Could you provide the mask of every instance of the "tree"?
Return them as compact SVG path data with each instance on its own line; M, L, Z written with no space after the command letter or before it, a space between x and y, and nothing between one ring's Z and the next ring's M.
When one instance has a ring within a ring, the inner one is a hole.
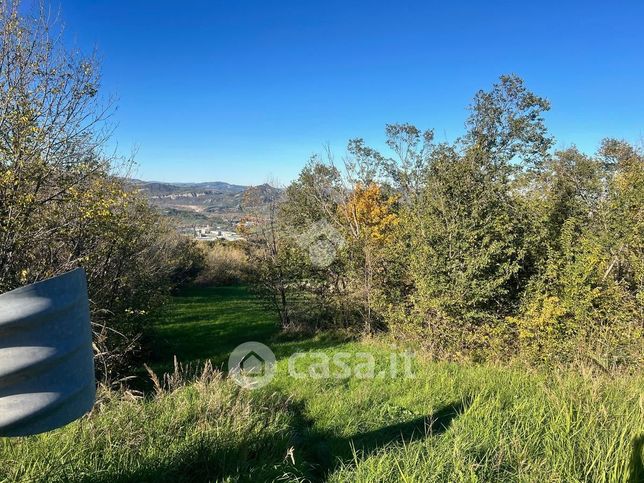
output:
M573 149L558 153L545 163L532 192L532 208L544 228L541 233L543 250L538 266L524 295L519 316L511 319L519 327L519 339L525 352L539 361L571 361L583 353L606 367L636 362L644 347L642 301L642 261L644 257L644 229L642 200L644 196L644 159L636 149L626 143L614 140L605 140L597 156L586 156Z
M376 290L375 278L382 270L383 259L382 255L384 247L392 242L394 231L398 222L398 216L395 210L397 197L393 195L386 196L380 186L373 182L365 187L359 183L355 186L346 201L338 205L338 217L350 242L355 248L353 268L356 272L355 290L363 308L364 328L365 332L371 332L373 328L374 290Z
M433 347L455 344L461 347L476 339L481 327L497 324L516 307L525 280L524 263L527 249L525 237L525 216L516 197L515 180L521 169L539 165L551 142L543 125L542 112L549 107L547 101L529 92L517 76L502 76L499 83L487 92L480 91L475 98L467 124L469 132L454 144L438 144L427 149L428 165L423 191L402 220L411 241L410 258L410 274L415 287L413 296L414 308L421 324L429 327Z
M554 140L547 133L543 113L550 109L550 103L545 99L534 94L526 88L522 79L515 75L502 75L489 91L479 91L475 96L474 101L470 108L471 113L466 123L468 130L464 142L467 147L480 151L489 163L492 163L499 172L506 174L511 166L509 162L516 160L525 166L538 166L545 157Z
M290 283L289 248L284 242L284 238L279 226L280 222L277 215L280 201L280 195L277 191L270 192L267 202L267 212L251 214L253 207L257 208L263 204L257 198L253 199L253 195L258 193L248 190L245 196L244 204L251 208L247 216L239 226L250 239L253 245L250 254L250 263L254 267L255 279L262 295L269 300L272 307L277 311L282 328L289 328L292 324L290 309L291 304L290 293L292 287ZM243 225L247 223L251 224L250 228Z
M108 111L100 108L96 97L99 81L96 61L92 58L64 50L60 38L53 35L42 6L39 16L31 18L19 16L19 2L3 2L0 6L0 133L0 181L0 289L6 290L19 284L52 274L53 263L35 255L51 244L56 227L47 226L51 211L65 218L65 212L56 210L68 201L71 188L78 188L95 174L105 172L108 163L101 158L99 149L105 135L99 128ZM76 261L70 259L68 265L58 264L56 272L63 271ZM66 226L74 220L66 218L57 221L56 226Z
M99 349L97 368L104 378L116 376L127 363L145 321L145 315L167 295L174 285L190 277L197 255L191 242L180 238L117 172L119 160L105 155L103 149L109 130L106 120L110 112L110 103L104 106L98 95L100 76L96 59L65 49L59 31L50 23L42 4L36 16L20 15L20 2L0 2L0 291L5 291L82 266L86 269L96 345Z

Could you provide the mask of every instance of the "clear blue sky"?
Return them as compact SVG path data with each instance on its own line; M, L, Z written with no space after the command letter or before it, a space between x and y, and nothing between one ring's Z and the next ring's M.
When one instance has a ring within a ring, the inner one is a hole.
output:
M271 177L285 183L294 178L308 157L328 142L340 156L349 138L362 136L369 144L381 146L385 122L412 122L422 128L435 127L438 139L451 140L462 133L467 106L476 90L489 87L502 72L521 75L532 90L552 100L553 108L547 119L560 147L573 144L592 152L602 137L613 136L639 142L644 132L644 1L440 1L279 1L53 0L61 6L69 41L84 49L97 48L103 60L103 93L119 96L115 140L123 154L138 144L139 178L169 181L225 181L244 184L259 184Z

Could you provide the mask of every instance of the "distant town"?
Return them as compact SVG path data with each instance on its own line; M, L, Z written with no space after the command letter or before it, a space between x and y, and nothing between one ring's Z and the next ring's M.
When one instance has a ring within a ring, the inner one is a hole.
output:
M206 225L202 226L183 227L179 230L183 235L188 236L196 240L205 241L214 241L218 240L233 241L241 241L245 239L239 235L239 234L233 231L227 230L220 226L215 226Z

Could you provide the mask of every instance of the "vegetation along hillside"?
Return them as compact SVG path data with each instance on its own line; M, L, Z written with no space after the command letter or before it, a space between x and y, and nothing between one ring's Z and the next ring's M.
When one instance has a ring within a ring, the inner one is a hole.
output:
M360 136L348 141L345 154L312 155L285 186L242 186L220 182L164 183L128 179L133 160L113 154L110 119L118 112L104 92L97 57L73 48L47 9L0 0L0 294L82 267L87 277L98 400L88 415L46 434L0 439L0 481L107 482L187 481L644 482L644 149L641 144L608 136L591 149L558 143L547 122L551 103L515 74L506 74L474 94L464 117L464 131L453 139L408 123L385 124L383 142L372 145ZM0 355L41 365L69 356L48 337L39 344L11 346L2 336L18 331L0 305ZM11 367L0 374L0 398L12 398L12 383L30 375L27 370ZM48 321L43 295L24 319L35 328ZM68 401L41 384L31 393L56 402L62 414ZM264 112L252 129L269 129L274 120ZM90 336L84 341L91 380ZM52 357L33 362L33 348ZM81 2L84 8L103 8L104 2ZM189 88L176 101L186 110ZM217 6L217 19L233 2ZM67 308L54 316L58 322L71 312ZM299 106L289 114L304 122ZM52 323L44 328L59 335L60 328ZM163 108L174 105L164 91ZM183 40L181 31L163 37ZM272 96L262 90L262 103Z

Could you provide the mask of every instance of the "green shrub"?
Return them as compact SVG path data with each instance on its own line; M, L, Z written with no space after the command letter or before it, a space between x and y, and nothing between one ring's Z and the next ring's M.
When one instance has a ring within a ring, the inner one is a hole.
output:
M138 345L136 341L147 312L158 305L173 287L194 275L196 256L192 243L179 237L175 232L147 202L131 190L126 180L118 175L118 167L128 167L104 154L106 118L110 111L99 99L99 71L95 59L67 50L55 25L51 25L43 8L39 19L21 15L20 2L1 2L0 7L0 63L4 66L0 71L0 122L3 134L0 140L0 293L82 266L87 273L96 344L100 356L97 366L101 377L114 377L127 369L128 357Z
M231 244L224 242L201 242L199 247L204 259L203 266L194 282L200 285L228 285L241 283L247 281L252 271L246 250L238 244Z

